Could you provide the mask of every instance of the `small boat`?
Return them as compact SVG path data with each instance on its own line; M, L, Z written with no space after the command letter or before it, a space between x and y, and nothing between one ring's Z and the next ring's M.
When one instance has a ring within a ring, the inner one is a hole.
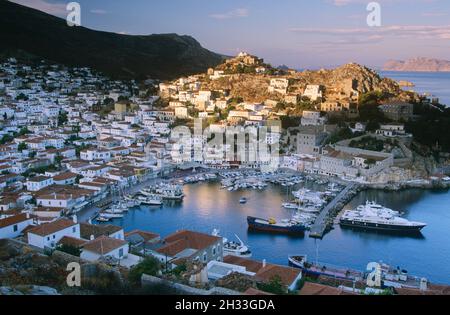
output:
M101 217L103 216L98 216L96 219L96 221L101 222L108 222L112 219L111 218Z
M291 203L284 203L282 204L283 208L288 209L294 209L294 210L298 209L299 206L297 204Z
M247 198L243 197L242 197L239 202L242 204L248 203L246 202L248 201Z
M100 215L101 218L110 219L114 219L123 218L124 216L123 214L117 213L109 213L105 211L106 212L101 212Z
M247 219L249 229L269 232L280 233L297 234L304 233L306 229L306 226L294 220L289 219L278 222L275 219L271 218L268 220L249 216Z
M245 245L243 241L236 235L235 236L239 242L230 241L227 239L222 237L223 241L223 248L224 256L229 255L238 257L249 258L252 256L252 252L250 251L249 247ZM212 235L214 236L221 237L220 234L219 230L215 229Z

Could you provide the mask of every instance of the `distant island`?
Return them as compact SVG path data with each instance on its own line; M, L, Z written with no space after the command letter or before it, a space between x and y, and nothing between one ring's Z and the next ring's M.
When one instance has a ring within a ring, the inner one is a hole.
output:
M427 72L450 72L450 61L444 60L435 59L427 58L415 58L404 61L394 60L388 60L383 67L383 71L396 71Z

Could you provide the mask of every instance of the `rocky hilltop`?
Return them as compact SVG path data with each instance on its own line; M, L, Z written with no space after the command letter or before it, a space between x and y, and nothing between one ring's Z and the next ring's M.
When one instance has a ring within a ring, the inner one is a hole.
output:
M325 89L324 93L325 99L335 99L341 95L349 95L357 93L362 94L373 91L380 91L389 93L395 95L400 95L402 92L397 82L387 78L380 77L377 72L356 63L349 63L338 68L329 70L309 71L298 72L292 71L284 71L284 73L270 74L258 74L237 73L225 76L221 79L208 82L204 87L209 89L216 90L225 89L230 91L231 96L236 97L242 97L248 101L261 102L274 97L274 95L267 92L272 78L285 78L289 80L289 94L302 94L307 85L322 85ZM224 67L218 66L221 70Z
M450 61L444 60L425 58L414 58L406 61L390 60L384 65L383 70L386 71L400 71L423 72L446 72L450 71Z
M393 80L380 77L377 72L364 66L354 63L350 63L332 70L306 71L298 74L299 79L308 84L321 84L332 88L345 90L351 88L357 91L361 94L373 91L382 91L396 94L400 92L399 85Z

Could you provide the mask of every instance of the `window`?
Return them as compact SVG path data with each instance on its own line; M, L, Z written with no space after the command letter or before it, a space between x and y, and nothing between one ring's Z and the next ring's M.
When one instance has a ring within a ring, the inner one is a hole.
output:
M54 234L52 238L55 239L56 238L56 234L55 236Z
M207 255L205 252L203 255L203 260L206 264L207 259Z
M122 247L119 251L119 257L123 257L124 251Z
M50 241L50 237L47 237L47 241Z
M18 231L18 225L14 225L13 227L13 231L16 232Z
M213 250L213 255L216 255L216 248L214 245Z
M73 233L76 233L77 230L76 227L73 227L72 230Z

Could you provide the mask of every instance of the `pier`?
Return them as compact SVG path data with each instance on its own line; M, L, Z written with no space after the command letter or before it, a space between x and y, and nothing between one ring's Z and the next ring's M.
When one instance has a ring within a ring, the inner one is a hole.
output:
M316 219L310 230L309 236L313 238L323 238L324 235L329 225L328 220L330 213L334 210L338 203L348 196L349 193L353 191L357 184L352 183L347 185L345 189L338 194L325 208L321 211L319 215Z

